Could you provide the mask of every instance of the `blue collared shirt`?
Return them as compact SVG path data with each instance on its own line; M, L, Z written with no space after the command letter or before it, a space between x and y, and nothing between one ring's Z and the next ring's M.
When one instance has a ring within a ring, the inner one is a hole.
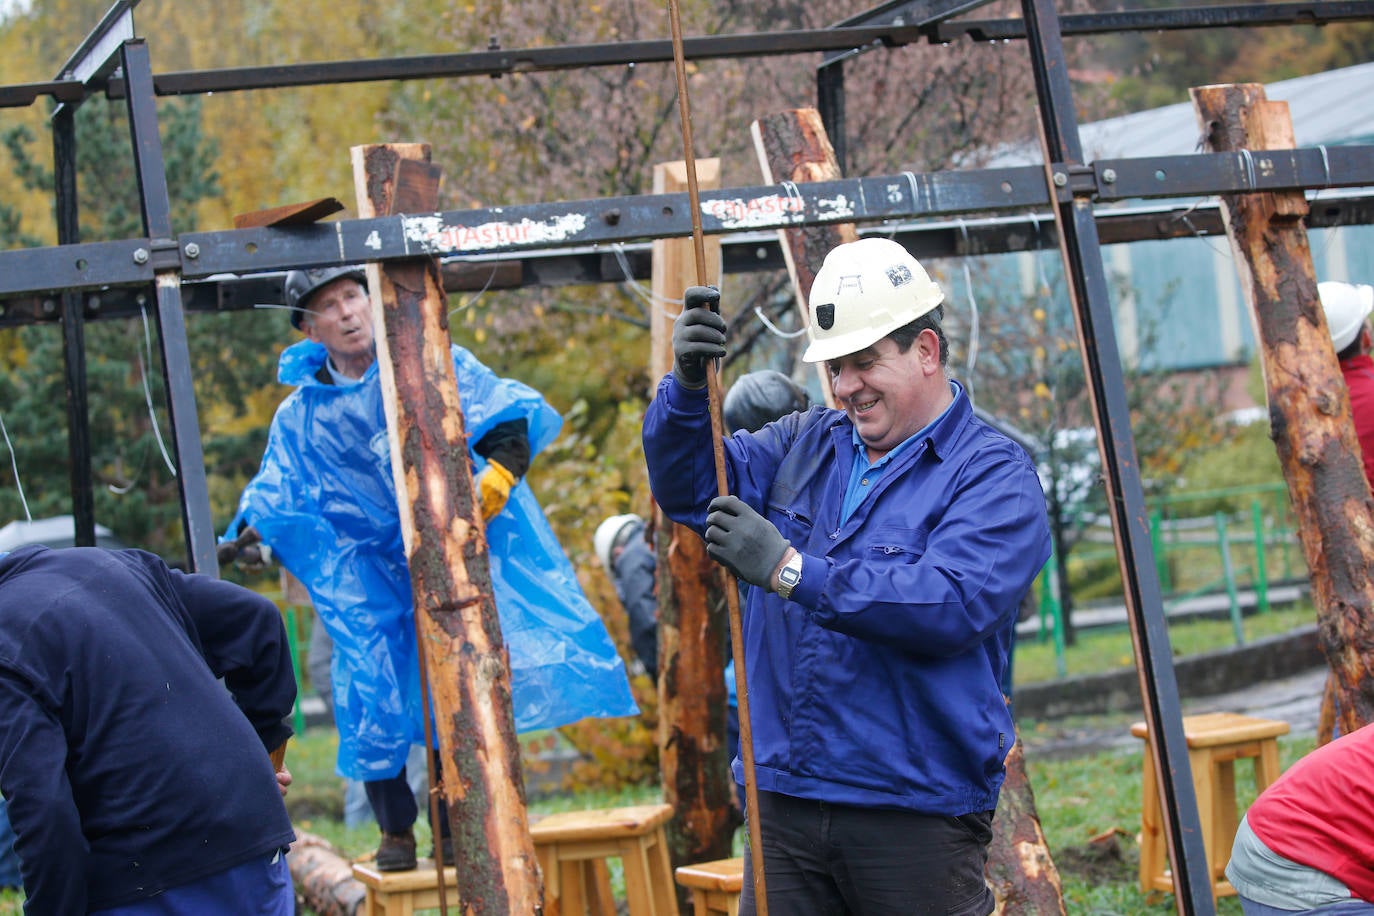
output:
M917 432L886 453L875 462L869 462L867 447L860 438L856 426L852 432L852 441L855 447L855 459L852 466L842 505L841 523L848 521L855 511L876 488L877 483L891 461L922 440L953 406L952 401L941 414Z

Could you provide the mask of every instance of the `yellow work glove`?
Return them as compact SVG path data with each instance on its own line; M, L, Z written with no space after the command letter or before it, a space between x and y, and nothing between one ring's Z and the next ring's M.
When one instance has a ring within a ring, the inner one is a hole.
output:
M504 507L516 480L513 474L497 461L491 460L485 469L479 476L476 483L484 522L490 522Z

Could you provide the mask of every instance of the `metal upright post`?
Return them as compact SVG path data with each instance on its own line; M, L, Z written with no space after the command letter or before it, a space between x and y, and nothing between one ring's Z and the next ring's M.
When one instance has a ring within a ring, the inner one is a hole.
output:
M148 255L155 270L158 324L167 400L179 483L189 565L192 570L215 575L218 571L203 455L199 431L180 285L180 253L172 236L169 197L157 120L153 82L147 45L140 38L124 42L120 47L127 90L126 98L144 225L153 249ZM188 250L187 257L197 256Z
M62 292L62 319L67 410L74 545L79 546L95 546L95 535L91 449L84 335L83 295L71 289ZM58 107L52 118L56 224L58 244L76 244L79 240L75 120L75 105L64 104Z
M1151 543L1146 507L1130 422L1122 368L1114 330L1092 199L1096 184L1092 169L1085 166L1064 55L1060 25L1052 0L1022 0L1036 84L1048 185L1056 199L1056 221L1089 387L1112 520L1115 531L1150 740L1167 828L1178 912L1213 916L1215 908L1188 755L1167 627Z

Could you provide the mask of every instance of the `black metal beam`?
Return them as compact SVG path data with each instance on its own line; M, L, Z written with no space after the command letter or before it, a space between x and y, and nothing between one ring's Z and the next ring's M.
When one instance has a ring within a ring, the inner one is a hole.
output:
M651 40L362 60L172 72L156 75L153 81L158 95L196 94L356 82L511 75L518 73L671 62L673 55L670 41ZM685 56L697 60L837 52L906 45L921 40L944 44L965 37L982 42L1025 38L1023 19L957 21L942 17L944 10L980 5L970 2L942 4L897 4L902 10L934 9L937 20L918 26L904 21L881 25L687 38L684 43ZM1319 0L1315 2L1177 8L1064 16L1063 35L1085 35L1124 31L1152 31L1243 26L1255 27L1374 20L1374 0ZM46 95L70 103L102 90L113 98L125 94L122 79L104 79L97 71L87 85L66 75L53 82L0 86L0 107L25 107ZM96 54L104 45L88 40L87 56ZM111 11L135 6L134 0L123 0Z
M155 270L176 267L185 278L202 278L217 274L247 274L429 254L452 257L503 254L689 236L691 225L687 194L635 196L332 222L304 226L185 233L177 239L126 240L0 252L0 299L60 291L153 283ZM701 193L702 221L706 233L728 235L757 230L845 222L867 223L1049 208L1052 202L1045 188L1041 165L1009 168L895 175L809 183L722 189ZM1089 165L1051 164L1050 170L1075 192L1105 201L1308 188L1348 188L1374 185L1374 145L1101 160Z
M154 258L158 327L169 418L174 451L189 569L211 575L218 575L213 526L180 291L180 276L176 258L165 264ZM128 88L127 107L145 229L155 252L177 245L171 237L170 205L156 113L156 106L147 47L140 39L123 43L120 54Z
M1058 19L1052 0L1022 0L1037 93L1045 162L1065 164L1062 171L1047 165L1045 179L1056 194L1056 211L1061 249L1085 367L1133 639L1156 772L1163 789L1176 900L1179 911L1188 916L1210 916L1216 912L1182 721L1182 710L1172 658L1160 584L1157 576L1138 461L1132 432L1124 378L1089 186L1075 186L1068 178L1084 164Z
M630 242L584 249L546 249L502 256L447 259L443 261L445 288L450 293L647 281L651 276L651 242ZM1058 248L1058 233L1052 212L1033 212L1008 216L894 224L868 230L894 238L921 260L998 254ZM1094 212L1101 244L1225 235L1223 220L1214 201L1187 206L1100 208ZM188 313L240 311L283 303L283 272L242 276L223 275L182 283L183 310ZM722 239L723 272L728 275L786 269L775 231L733 234ZM86 321L137 317L151 300L144 284L87 290L77 300ZM1311 198L1306 226L1312 229L1374 224L1374 195ZM22 294L0 300L0 328L60 321L64 311L55 295Z
M1311 2L1189 7L1063 15L1060 20L1062 36L1075 36L1140 31L1168 31L1236 27L1264 27L1298 25L1322 25L1340 22L1366 21L1374 17L1374 4L1365 0L1314 0ZM929 29L930 41L938 43L949 43L964 37L980 42L1025 39L1026 24L1024 19L943 21Z
M826 54L817 69L817 108L830 141L841 175L845 171L847 162L847 145L844 101L844 61L874 46L870 45ZM869 25L915 25L926 27L966 11L986 4L991 0L891 0L834 24L833 29Z
M69 481L72 503L74 545L79 546L95 546L95 522L83 314L80 294L73 289L62 292L62 311L65 397L68 423ZM52 121L55 211L59 244L70 244L79 240L79 218L77 194L76 133L73 107L64 107L55 112Z

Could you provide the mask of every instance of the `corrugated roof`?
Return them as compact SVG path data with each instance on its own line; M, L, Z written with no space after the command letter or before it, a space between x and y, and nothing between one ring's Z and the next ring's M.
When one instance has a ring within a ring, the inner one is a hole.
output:
M1374 62L1266 84L1266 96L1271 100L1288 101L1297 145L1309 146L1374 143L1374 69ZM1191 101L1079 125L1085 159L1090 162L1096 159L1185 155L1200 151L1200 132ZM1022 145L997 155L987 167L1001 167L1039 163L1041 156L1038 145Z

